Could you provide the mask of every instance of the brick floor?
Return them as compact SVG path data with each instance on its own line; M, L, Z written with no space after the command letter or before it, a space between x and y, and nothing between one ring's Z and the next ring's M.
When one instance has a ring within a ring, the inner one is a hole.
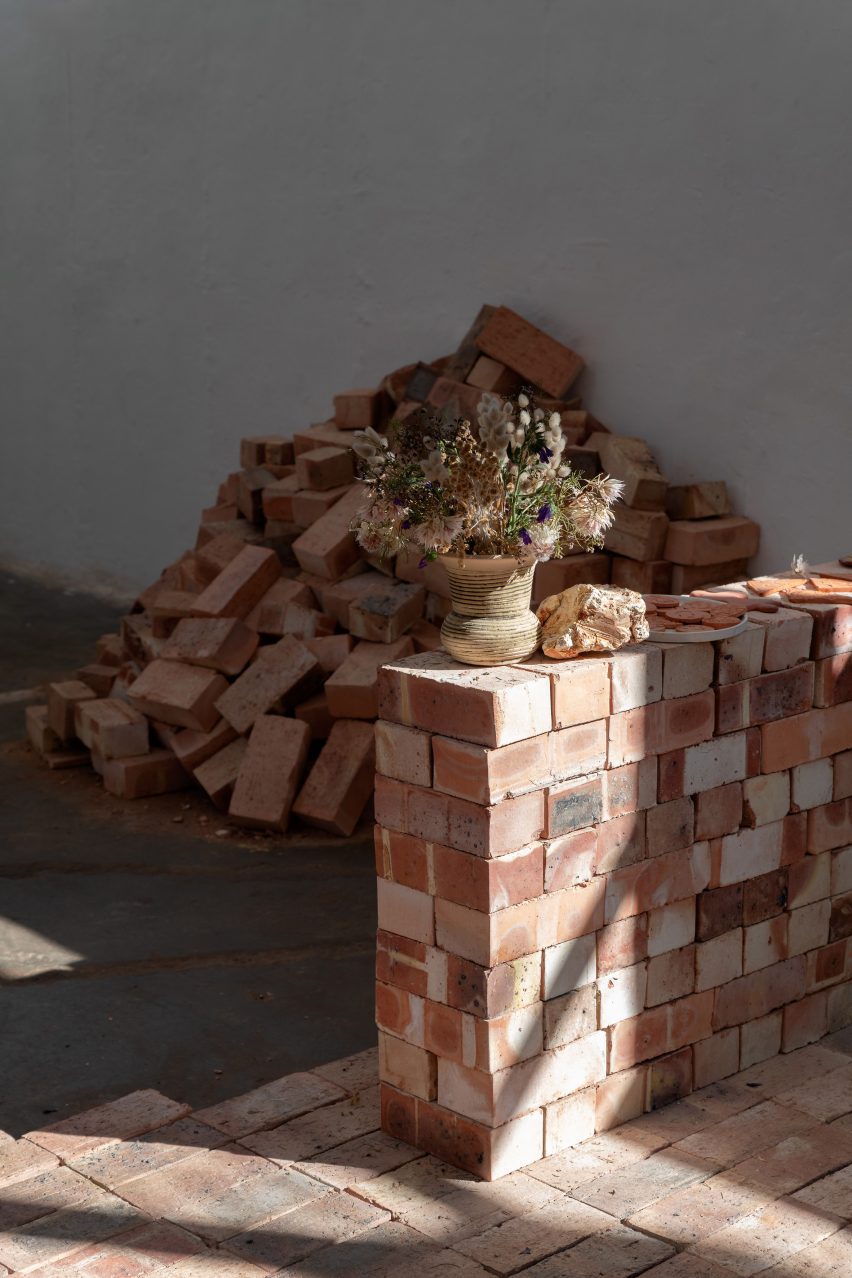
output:
M523 1274L531 1278L751 1278L848 1278L852 1271L852 1029L772 1060L495 1182L478 1181L379 1132L374 1051L302 1073L196 1114L157 1092L140 1092L17 1140L0 1133L0 1275L27 1274L37 1278L322 1278L477 1278Z

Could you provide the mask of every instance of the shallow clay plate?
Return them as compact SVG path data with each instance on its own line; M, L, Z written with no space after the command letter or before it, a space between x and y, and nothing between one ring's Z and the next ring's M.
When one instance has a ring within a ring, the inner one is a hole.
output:
M655 614L650 614L648 618L649 626L649 640L664 643L706 643L735 636L741 633L746 629L748 622L748 617L744 616L739 622L726 628L718 629L697 629L692 630L682 629L656 629L653 625ZM679 597L682 603L695 604L696 600L694 596L683 595Z

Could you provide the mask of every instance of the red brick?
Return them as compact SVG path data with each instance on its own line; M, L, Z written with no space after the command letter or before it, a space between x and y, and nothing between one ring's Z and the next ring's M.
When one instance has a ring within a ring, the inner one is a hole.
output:
M822 991L807 996L800 1000L785 1007L783 1013L783 1021L781 1051L786 1053L798 1049L823 1037L828 1032L827 1004L828 992Z
M648 1110L653 1111L684 1097L693 1090L693 1048L689 1046L652 1062L648 1065L646 1087L646 1106Z
M811 809L808 813L808 823L807 846L809 852L817 853L852 843L852 797Z
M141 798L183 789L192 783L184 769L169 750L151 750L148 754L124 758L102 760L94 754L91 760L102 778L105 789L116 796L130 799Z
M697 899L697 924L696 933L698 941L706 941L740 927L743 921L743 902L744 888L742 883L736 883L729 886L702 892Z
M400 661L389 657L379 680L379 712L382 718L425 730L491 747L500 746L550 732L552 725L550 681L538 672L539 666L473 668L457 663L444 652L428 652Z
M792 667L810 656L813 621L806 613L780 606L775 613L753 612L749 614L751 623L762 627L765 632L763 659L763 670L776 671Z
M643 961L648 955L648 945L649 917L647 913L642 913L605 926L597 932L597 967L599 975L613 971L628 968Z
M293 807L294 813L307 823L345 835L352 834L372 794L375 753L373 733L369 725L354 721L337 720Z
M390 643L399 639L415 621L422 617L425 600L425 591L422 585L406 584L378 573L382 580L378 588L361 594L349 604L346 621L347 628L356 637L375 642ZM363 574L371 579L374 574Z
M354 643L350 635L346 634L337 634L301 640L303 645L316 659L323 675L329 675L339 668L353 649Z
M262 603L259 607L256 628L261 634L279 637L290 635L301 640L330 636L335 628L334 619L318 610L291 602L287 603Z
M657 800L657 759L651 756L639 761L608 770L603 776L603 816L605 821L630 812L651 808Z
M590 553L586 552L537 563L534 575L533 600L540 602L549 596L578 584L607 584L610 578L610 557L604 553Z
M195 767L192 772L196 780L202 787L216 806L223 810L227 810L233 788L236 782L248 742L240 736Z
M816 662L814 705L821 707L831 706L852 700L852 652L846 652Z
M237 824L259 828L272 827L283 831L287 828L290 812L307 758L310 734L306 725L297 720L276 716L260 716L254 723L246 750L243 755L229 805L229 815Z
M478 336L477 345L482 352L510 368L525 380L542 389L548 394L558 398L564 397L583 368L583 361L577 354L534 326L506 307L498 307Z
M424 1027L426 1000L407 991L379 982L376 987L376 1024L380 1029L420 1047L424 1047Z
M571 888L547 894L539 903L536 936L542 947L551 946L588 934L603 926L604 920L604 903L606 880L603 875Z
M355 456L351 449L343 449L330 446L324 446L303 452L295 459L296 476L300 489L326 490L345 485L353 481L355 477Z
M812 662L805 662L786 670L763 675L749 682L749 724L756 725L802 713L812 707L814 692L814 667Z
M240 444L240 465L244 468L249 468L261 466L268 462L273 463L280 461L292 460L292 444L281 436L266 435L264 436L244 437Z
M672 566L667 560L655 560L643 563L615 555L611 556L611 580L613 585L620 586L643 594L652 593L669 593L672 585Z
M315 608L317 602L313 592L304 582L287 577L279 577L261 597L244 619L245 625L257 631L262 609L268 605L294 603L306 608Z
M542 838L545 820L544 791L534 792L506 799L490 807L485 807L452 797L448 798L448 833L445 841L451 846L485 857L498 857ZM418 805L441 798L436 792L420 791L412 787L407 810L410 829L415 826Z
M109 697L116 677L116 667L104 664L94 663L83 667L76 671L75 678L84 683L99 697Z
M214 671L173 661L155 660L149 664L128 690L129 699L136 709L163 722L204 732L210 731L219 718L216 702L227 690L226 680Z
M568 662L538 657L525 664L522 668L549 677L552 686L553 728L560 729L600 720L610 714L610 660L600 656L581 657Z
M377 875L423 892L434 892L433 879L433 845L421 839L395 831L387 830L377 824L374 833Z
M660 560L663 555L669 521L667 516L662 512L634 510L624 505L614 508L612 525L605 536L605 547L614 554L643 562Z
M369 389L355 389L342 392L334 396L335 424L342 429L363 429L376 424L380 395L380 391Z
M742 921L747 926L767 920L779 914L788 907L788 871L784 867L769 873L746 879L743 885L743 902Z
M700 793L695 796L695 838L699 840L715 838L736 831L739 827L742 814L742 782L732 782Z
M349 493L334 504L328 512L322 516L293 542L293 552L302 569L327 579L332 579L340 576L359 559L360 554L351 525L364 503L365 493L360 485L355 485Z
M429 948L426 943L381 929L377 932L376 979L425 998L428 991L427 955Z
M174 660L209 668L230 676L239 674L254 654L258 643L257 635L237 618L208 619L204 618L185 618L180 620L161 652L163 659Z
M194 601L193 612L197 617L245 617L280 575L280 561L273 551L256 546L247 545L228 564Z
M75 709L78 703L96 699L96 694L86 684L77 679L48 684L47 717L48 725L60 743L71 742L76 736Z
M149 746L148 722L145 717L125 702L117 699L82 701L76 703L75 720L79 739L87 746L98 753L103 760L147 754Z
M742 730L749 726L749 681L716 687L716 731L719 735Z
M376 725L376 766L378 772L398 780L426 787L432 784L432 748L430 735L405 726L379 721Z
M810 615L813 620L813 633L811 656L817 659L825 659L834 655L850 651L852 647L852 605L836 603L817 603L797 604L791 605Z
M300 488L300 483L295 473L264 486L262 497L263 512L267 520L276 520L290 522L294 520L295 510L295 498Z
M590 773L606 766L607 754L607 724L605 718L593 722L555 731L548 736L549 756L549 769L553 779L557 780Z
M657 798L660 803L665 803L684 796L684 781L686 758L686 751L681 749L661 754L658 760L658 793Z
M423 1099L434 1099L436 1094L436 1057L423 1049L379 1031L379 1076L381 1081Z
M277 643L261 649L258 657L216 701L216 710L240 733L247 732L258 717L284 706L289 706L301 700L314 689L319 681L319 664L310 652L297 640L291 637L285 637Z
M207 584L220 574L245 547L245 539L225 531L212 538L196 551L196 561L204 576Z
M377 644L360 642L326 681L325 688L331 712L338 717L371 719L377 717L379 696L379 672L386 663L394 662L413 651L411 640L405 637L391 644Z
M723 686L738 683L752 678L760 674L762 665L765 629L750 621L745 630L737 635L714 644L718 654L716 666L716 683Z
M332 419L322 422L313 424L303 430L295 431L293 438L294 459L302 453L323 446L329 445L345 449L351 447L352 437L346 431L339 428Z
M718 990L713 1020L713 1029L720 1029L750 1021L766 1015L777 1008L802 997L805 990L805 960L803 956L797 956L729 982Z
M541 996L542 955L537 952L490 967L453 954L447 955L447 1000L450 1006L469 1013L475 1017L493 1019L520 1007L527 1007L539 1003Z
M27 735L33 749L40 755L44 756L47 752L59 749L61 742L48 724L48 709L46 705L34 706L26 706L25 715Z
M489 860L440 845L433 845L434 892L437 896L480 911L491 912L506 908L519 902L541 896L543 880L543 848L539 843L519 851Z
M583 777L547 790L547 806L546 830L548 838L557 836L598 823L602 816L602 784L600 774L592 777Z
M350 491L351 483L347 483L323 490L299 489L292 493L290 500L291 522L302 530L308 528L330 509Z
M660 645L630 644L617 650L612 656L611 671L612 713L616 714L635 709L659 701L662 695L663 678L662 651Z
M618 871L608 877L606 889L606 921L611 922L671 903L702 891L708 886L710 874L710 858L708 844L696 844L690 848L651 859Z
M688 795L668 803L661 804L650 809L647 814L647 824L648 856L655 856L680 849L692 843L694 832L694 818L693 801Z
M545 734L494 749L437 735L433 742L436 789L484 805L496 803L510 793L528 790L546 783L549 773L548 738ZM414 730L401 728L402 732Z
M597 843L596 872L602 874L630 865L644 858L646 854L645 812L625 814L597 826Z

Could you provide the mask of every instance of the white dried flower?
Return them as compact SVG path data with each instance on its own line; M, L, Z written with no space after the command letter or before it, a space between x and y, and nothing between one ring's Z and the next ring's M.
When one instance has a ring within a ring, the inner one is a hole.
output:
M519 414L519 421L522 426L526 427L530 425L532 419L529 413L526 409L522 409Z
M420 463L421 472L428 481L435 483L442 483L449 477L449 471L444 462L440 449L434 449L429 453L427 458Z
M525 393L520 393L517 398L517 401L520 408L527 408L530 402L528 397Z
M464 522L461 516L444 516L437 514L412 529L412 534L417 543L425 550L435 549L439 552L446 552L462 531Z
M537 423L543 421L545 416L544 411L540 408L536 408L534 412L534 419Z
M552 412L548 420L549 427L553 430L558 430L561 426L561 415L557 412Z
M798 576L807 576L810 571L810 567L803 554L795 554L792 559L790 567L791 571Z

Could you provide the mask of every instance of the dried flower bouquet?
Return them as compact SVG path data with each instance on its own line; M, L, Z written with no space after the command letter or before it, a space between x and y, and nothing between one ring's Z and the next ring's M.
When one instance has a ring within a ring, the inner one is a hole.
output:
M558 412L548 415L535 405L532 394L519 394L515 403L486 392L479 401L476 434L469 421L421 414L409 423L391 422L389 439L370 428L355 433L353 446L360 459L360 473L369 494L354 526L359 544L369 553L390 556L407 547L418 547L425 563L441 554L513 557L524 566L578 549L599 547L612 520L612 507L621 495L623 483L604 474L585 480L563 461L565 441Z

